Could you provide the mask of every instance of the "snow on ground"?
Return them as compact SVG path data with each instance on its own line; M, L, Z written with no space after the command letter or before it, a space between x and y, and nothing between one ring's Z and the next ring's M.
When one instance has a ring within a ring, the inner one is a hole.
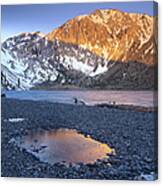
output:
M25 118L9 118L4 120L6 123L8 121L12 123L21 122L25 120Z

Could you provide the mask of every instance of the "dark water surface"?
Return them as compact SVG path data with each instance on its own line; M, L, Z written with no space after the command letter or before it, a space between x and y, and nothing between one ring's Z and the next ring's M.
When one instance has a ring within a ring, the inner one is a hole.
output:
M44 131L32 133L19 139L17 139L17 142L18 146L26 150L34 155L43 162L46 162L53 165L53 164L58 162L75 163L94 163L97 159L101 159L105 158L109 154L113 152L114 150L108 147L108 145L99 142L89 137L85 137L84 135L80 134L75 130L63 129L57 129L59 130L48 131Z
M157 99L156 101L157 92L151 91L116 91L104 90L106 91L100 90L86 90L82 91L74 90L76 91L70 90L62 91L64 90L47 91L33 90L31 91L7 91L6 94L8 98L12 98L25 100L44 101L73 104L74 102L74 98L76 98L85 102L86 104L91 105L105 103L116 102L116 104L134 105L139 106L150 107L157 106Z

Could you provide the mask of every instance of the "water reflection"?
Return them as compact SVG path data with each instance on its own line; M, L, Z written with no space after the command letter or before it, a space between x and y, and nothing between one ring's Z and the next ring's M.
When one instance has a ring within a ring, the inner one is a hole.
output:
M39 161L47 162L51 164L53 164L57 162L76 163L92 163L99 159L106 158L107 154L112 153L113 150L106 145L99 142L89 137L85 137L84 135L80 134L75 130L62 129L58 129L60 130L46 131L32 133L29 135L24 137L19 141L19 145L21 148L25 148L26 150L34 155L38 158L41 160Z

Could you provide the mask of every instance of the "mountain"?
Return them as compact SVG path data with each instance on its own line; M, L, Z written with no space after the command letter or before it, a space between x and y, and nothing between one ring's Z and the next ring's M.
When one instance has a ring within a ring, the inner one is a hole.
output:
M78 16L68 21L63 25L53 31L47 35L47 38L52 41L54 38L64 42L78 45L108 60L126 62L131 61L135 61L150 65L156 64L157 46L157 26L155 29L154 27L157 23L156 18L145 14L138 14L122 12L117 10L97 10L89 15Z
M39 45L43 53L44 51L44 45L47 45L46 44L43 40L43 34L39 33L40 32L37 32L33 33L21 33L20 35L10 38L9 38L2 44L1 53L1 61L2 77L4 77L2 82L6 80L6 84L10 87L17 87L18 81L20 81L21 85L20 89L32 88L33 84L41 82L46 80L50 77L51 81L52 80L56 78L56 72L46 60L45 62L43 57L39 55L40 50L37 50L37 46ZM49 53L46 55L51 55L52 51L49 50Z
M153 31L153 25L156 19L147 15L125 13L115 10L98 10L88 15L78 16L46 35L40 32L22 33L7 39L1 46L1 76L2 88L9 89L52 88L69 88L73 87L88 88L113 89L152 89L157 85L156 80L157 60L157 33Z
M55 40L52 42L48 41L44 35L39 32L33 33L23 33L8 39L2 44L1 56L2 62L2 80L3 84L7 84L8 88L12 87L18 88L18 84L20 84L20 89L24 89L33 87L40 84L44 82L49 82L57 84L77 84L87 77L92 77L103 72L107 71L107 61L97 56L89 51L75 45L68 44Z

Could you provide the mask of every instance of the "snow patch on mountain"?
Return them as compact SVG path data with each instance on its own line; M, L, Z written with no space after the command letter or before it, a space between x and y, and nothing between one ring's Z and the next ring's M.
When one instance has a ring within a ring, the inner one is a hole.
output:
M49 68L50 64L44 59L41 61L34 53L35 47L30 46L36 43L41 40L40 33L37 38L36 32L32 34L30 33L24 33L12 38L7 39L2 45L1 56L2 72L5 80L9 82L7 83L12 85L12 88L21 89L28 89L32 87L36 84L41 83L44 81L49 80L53 81L56 80L58 74L56 70L53 68Z
M89 51L77 46L71 45L55 40L52 42L48 41L42 34L35 32L33 33L23 33L12 38L7 39L2 45L1 56L2 71L4 78L4 80L9 82L6 84L12 84L11 88L22 89L29 89L37 85L47 81L52 82L58 81L59 78L61 83L72 82L72 80L67 78L72 78L72 70L77 74L83 73L82 77L93 77L107 71L107 67L108 61L102 59Z

